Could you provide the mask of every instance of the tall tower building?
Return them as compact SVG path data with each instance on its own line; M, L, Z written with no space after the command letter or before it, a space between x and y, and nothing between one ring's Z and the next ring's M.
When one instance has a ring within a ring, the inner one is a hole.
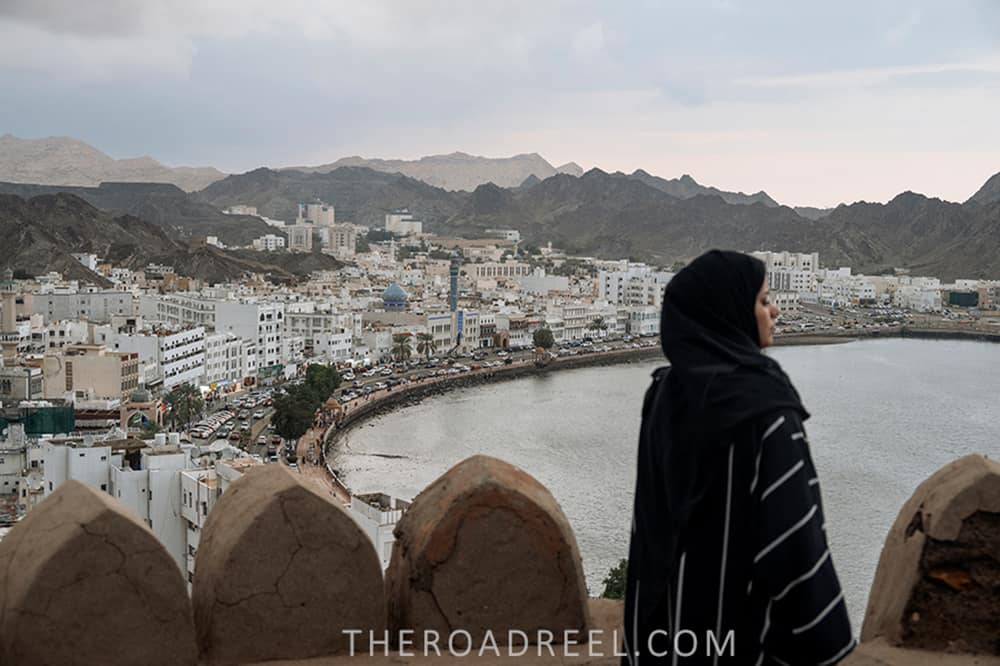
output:
M0 318L0 346L2 346L2 357L5 365L14 365L17 358L17 349L19 337L16 322L16 290L13 278L13 271L8 268L4 273L2 282L0 282L0 296L2 296L2 318Z
M458 253L452 253L449 273L450 275L450 294L449 299L450 309L453 313L457 310L458 296L458 281L460 266L460 259Z

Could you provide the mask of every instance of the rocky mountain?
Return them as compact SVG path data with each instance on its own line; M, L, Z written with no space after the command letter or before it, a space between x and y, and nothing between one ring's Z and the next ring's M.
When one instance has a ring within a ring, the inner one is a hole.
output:
M963 278L1000 278L1000 200L978 205L962 205L905 191L886 204L861 202L850 205L841 205L817 223L822 227L829 227L829 237L844 254L852 259L856 269L872 273L896 267L906 267L916 274L936 275L946 279Z
M359 167L342 167L328 174L259 170L218 181L195 196L217 207L245 203L272 217L292 217L297 201L318 197L336 205L338 218L375 226L382 225L387 210L407 206L425 221L425 230L452 235L475 235L492 228L519 229L527 244L552 243L573 252L612 258L637 257L665 265L690 258L713 246L747 250L772 249L819 252L824 265L850 265L856 270L872 273L902 267L945 278L999 276L1000 203L958 205L906 192L886 204L859 203L830 210L807 210L805 216L788 207L776 205L766 194L740 195L726 202L725 193L685 177L670 181L643 174L608 174L595 168L579 177L559 173L543 180L529 175L516 187L504 188L492 183L480 185L472 192L450 192L398 174L386 174Z
M686 199L701 195L717 195L727 203L734 204L752 204L759 203L771 207L777 207L779 204L763 191L748 195L741 192L728 192L709 186L704 186L700 184L687 174L675 179L664 179L650 174L641 169L627 175L616 171L613 176L631 178L637 180L677 198Z
M988 179L981 188L966 201L966 204L982 205L1000 201L1000 171Z
M167 167L148 156L116 160L82 141L69 137L51 137L40 139L21 139L10 134L0 135L0 181L54 185L96 186L103 182L119 181L132 182L171 183L186 191L200 190L215 180L223 178L225 174L211 167Z
M501 187L517 187L530 175L543 179L559 173L566 173L578 177L584 171L573 161L555 168L537 153L523 154L507 158L489 158L457 152L446 155L437 155L424 157L417 160L397 160L367 159L355 156L343 158L332 163L314 167L288 167L293 169L309 173L329 173L341 167L363 167L387 173L399 173L443 189L453 191L472 191L479 185L491 182Z
M176 237L168 230L130 215L116 216L96 208L78 196L68 193L38 195L27 200L16 195L0 194L0 232L10 245L0 256L0 269L8 268L34 275L56 270L66 277L107 285L106 279L90 271L72 257L72 253L93 253L120 266L139 269L152 262L173 265L180 273L212 282L228 280L250 273L268 274L275 279L291 280L311 270L340 268L341 264L332 258L322 255L282 265L275 264L274 254L251 252L231 253L201 244L192 245Z
M813 220L819 220L828 215L834 209L830 208L822 208L802 206L797 206L792 208L796 213L805 218Z
M318 198L335 206L336 218L368 226L383 226L386 213L398 208L407 207L419 218L430 221L446 219L455 213L468 194L449 192L404 175L376 171L365 167L340 167L329 173L306 173L294 170L277 171L261 168L244 174L230 176L209 186L194 196L198 201L209 204L218 209L237 204L255 205L259 213L268 217L290 221L296 219L298 202Z
M530 187L507 191L490 184L478 187L459 212L441 225L458 233L473 234L489 228L518 228L528 243L552 243L571 252L608 257L637 257L668 265L677 260L688 259L713 246L753 249L782 247L792 250L804 250L819 241L821 231L786 207L751 206L727 203L718 195L700 195L683 198L671 195L638 179L592 169L579 178L563 175L553 176Z
M48 185L35 185L0 182L0 193L12 194L25 198L62 192L78 196L97 208L118 215L132 215L162 227L182 238L191 239L215 236L226 245L249 245L253 239L269 233L282 233L255 216L234 216L223 214L220 209L199 201L172 184L140 183L103 183L97 187L79 187Z

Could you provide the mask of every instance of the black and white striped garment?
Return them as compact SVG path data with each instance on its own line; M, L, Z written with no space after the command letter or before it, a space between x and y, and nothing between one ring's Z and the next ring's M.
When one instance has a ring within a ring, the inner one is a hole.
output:
M651 617L643 621L638 611L642 592L642 578L630 580L631 596L626 625L623 665L638 666L649 663L665 664L832 665L846 656L855 647L842 591L827 544L820 490L801 419L793 409L770 413L744 429L738 439L723 447L707 495L692 518L677 568L660 600L643 600L657 604Z

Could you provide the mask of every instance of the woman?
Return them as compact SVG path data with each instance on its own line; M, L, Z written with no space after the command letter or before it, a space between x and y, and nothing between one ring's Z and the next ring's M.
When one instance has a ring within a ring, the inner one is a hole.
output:
M650 662L673 664L834 664L849 653L854 643L841 589L827 546L819 487L802 424L808 416L792 384L776 362L760 351L772 343L778 308L769 302L764 263L745 254L712 250L682 269L666 287L661 319L661 345L672 366L657 370L644 400L625 609L624 665L635 666Z

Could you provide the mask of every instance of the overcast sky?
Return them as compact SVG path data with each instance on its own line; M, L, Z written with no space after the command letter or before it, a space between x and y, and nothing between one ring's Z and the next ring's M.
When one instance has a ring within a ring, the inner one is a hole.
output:
M401 0L397 2L314 0L0 0L0 130L25 138L73 135L118 158L148 154L169 165L210 165L236 173L264 165L321 164L349 155L404 159L457 151L496 157L536 151L555 165L569 161L610 171L642 169L667 178L689 173L702 183L749 192L763 189L784 204L825 206L858 200L884 201L907 189L963 202L1000 166L1000 3L994 0L815 2L722 0L602 2Z

